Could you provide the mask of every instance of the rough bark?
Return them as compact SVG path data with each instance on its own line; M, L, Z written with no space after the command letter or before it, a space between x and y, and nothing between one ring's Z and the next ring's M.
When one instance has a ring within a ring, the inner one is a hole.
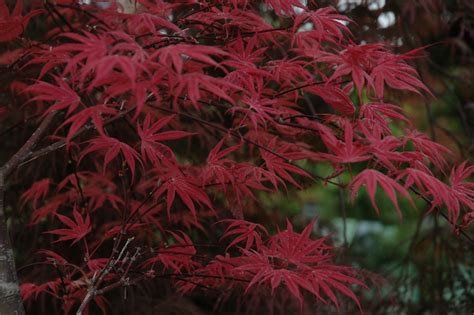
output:
M0 315L6 315L10 314L21 315L25 313L20 295L19 287L12 249L8 233L6 219L4 209L4 198L5 186L4 175L2 171L0 171Z
M21 299L13 252L9 236L6 216L5 211L4 199L6 188L6 179L20 163L30 155L32 150L42 137L54 117L55 113L53 112L46 117L25 143L0 169L0 315L23 315L25 312Z

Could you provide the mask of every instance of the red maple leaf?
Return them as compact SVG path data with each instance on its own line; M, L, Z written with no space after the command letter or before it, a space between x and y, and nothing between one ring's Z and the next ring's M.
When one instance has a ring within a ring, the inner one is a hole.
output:
M44 81L39 81L25 89L25 93L26 92L32 93L36 95L29 101L39 101L54 102L54 105L48 108L47 112L57 111L67 109L67 115L69 115L81 105L81 98L65 80L56 76L53 76L56 84L52 84Z
M474 165L467 166L467 161L465 161L457 167L453 168L450 175L450 182L452 190L454 194L460 202L464 205L469 209L474 210L474 183L467 181L474 172Z
M267 231L262 225L250 222L243 220L229 220L231 219L219 221L229 225L220 240L236 235L237 236L227 247L227 249L242 242L245 242L245 246L244 249L248 250L255 244L257 249L262 245L262 241L261 234L269 235Z
M270 172L279 176L283 179L291 183L297 187L301 188L301 185L291 176L290 172L296 174L307 177L312 177L308 172L292 163L293 160L300 160L305 158L303 154L294 150L294 147L290 144L277 142L277 138L273 137L267 145L268 150L264 150L260 147L260 154L265 162L265 166Z
M355 106L347 95L344 91L336 87L331 86L329 82L326 86L311 86L304 88L309 92L317 95L322 98L324 102L325 102L332 107L337 111L342 113L346 115L352 115L355 111Z
M70 124L66 140L69 143L72 138L90 119L93 123L97 131L102 135L104 135L103 126L103 115L111 115L116 113L115 109L102 104L86 108L77 113L78 114L73 115L63 122L60 128L68 124Z
M212 204L206 192L193 183L193 178L184 176L180 173L178 169L175 169L166 174L165 180L158 190L157 189L154 195L157 199L166 192L166 201L168 218L171 218L171 208L174 202L176 195L176 193L191 212L195 219L197 219L196 207L195 204L199 205L203 204L209 208L207 209L213 209Z
M47 178L45 178L34 183L28 190L23 193L21 197L22 201L22 206L28 202L28 201L32 201L33 204L33 208L37 208L37 204L40 199L44 199L45 197L48 193L51 182L51 179Z
M230 96L228 90L232 89L235 90L242 90L238 86L227 81L222 78L213 77L199 72L192 72L180 75L176 80L173 86L173 93L175 96L175 104L179 96L184 96L188 98L196 108L199 108L198 101L202 99L202 92L209 93L232 104L235 102Z
M404 170L400 173L399 178L405 178L405 187L410 187L415 184L423 195L431 198L431 207L429 211L435 210L435 208L444 204L448 210L448 216L451 223L455 223L459 216L460 208L459 201L452 188L434 176L426 167L418 168L411 167Z
M225 190L227 184L234 184L234 180L236 176L233 172L234 161L224 157L241 148L241 144L229 147L225 149L221 150L221 148L224 143L224 138L209 152L206 162L206 166L203 170L202 175L202 180L203 184L214 184L218 183L222 185L223 189Z
M183 64L189 60L195 60L214 67L220 67L218 63L210 57L211 55L218 56L224 56L228 54L220 48L201 45L176 44L159 49L151 56L152 59L157 58L160 63L166 66L173 66L174 70L179 74L181 74L183 70Z
M164 247L158 249L158 254L145 262L144 266L154 265L158 262L162 264L165 269L171 269L179 273L180 273L184 270L189 272L192 269L200 265L196 262L192 260L193 257L197 252L189 236L182 232L178 234L174 232L169 231L169 232L177 242L175 244L167 245Z
M153 124L151 115L147 114L142 124L137 123L137 133L141 140L141 154L143 158L150 161L154 164L157 165L160 160L168 160L171 156L171 160L174 160L174 154L172 150L160 142L164 141L175 140L193 135L193 133L177 130L164 131L158 132L172 121L175 117L174 115L162 117Z
M59 235L61 237L54 242L73 240L72 244L74 244L85 237L92 229L89 215L87 213L85 221L79 212L75 208L73 212L74 221L67 217L63 215L57 214L56 215L61 222L69 227L66 229L57 229L45 232L49 234Z
M121 153L126 163L129 167L132 175L132 179L134 178L136 161L138 161L141 165L140 155L131 147L127 144L122 142L117 139L102 135L90 141L90 146L82 152L80 157L79 162L83 159L83 157L93 152L97 151L104 154L104 172L107 167L107 165Z
M327 7L326 8L322 8L315 11L304 12L296 16L294 21L293 30L296 34L295 39L298 40L298 33L311 33L311 35L317 42L328 41L335 42L340 41L344 38L346 34L351 34L350 30L342 22L352 22L349 18L336 12L335 8ZM313 28L309 31L303 32L297 32L300 27L305 23L309 22L311 20Z
M294 15L296 10L298 9L305 10L307 9L305 5L301 1L297 0L266 0L265 3L270 6L272 7L276 14L281 15Z
M375 197L377 186L377 184L381 186L388 196L396 208L397 212L401 219L402 215L399 207L396 195L396 190L401 194L411 202L412 202L411 198L407 190L393 179L382 173L376 170L370 169L365 169L353 179L350 185L352 192L352 200L354 200L357 192L363 184L365 185L370 198L372 204L378 214L380 213L379 209L375 201Z
M420 90L425 92L431 94L430 90L420 81L418 73L414 68L408 65L405 61L410 53L410 51L404 55L395 55L383 54L382 58L380 58L379 62L372 70L370 74L373 79L376 95L376 96L383 99L384 91L384 86L386 83L389 87L400 90L405 90L414 92L418 94Z
M26 16L22 16L23 4L23 0L17 0L15 6L13 10L10 15L7 5L4 0L0 0L0 42L6 42L12 40L16 38L23 33L30 19L34 16L42 12L42 10L34 10L29 12Z
M273 291L280 286L285 286L289 291L302 305L303 301L302 289L311 293L319 300L325 303L322 292L339 308L339 302L333 290L337 291L351 298L360 307L359 301L353 292L349 289L347 285L355 284L366 287L361 281L351 276L350 268L335 265L331 264L330 246L325 243L325 238L314 240L310 238L314 222L308 225L301 234L294 232L291 222L287 221L287 230L279 232L270 238L267 244L256 251L254 250L241 249L242 256L232 260L239 265L233 270L252 274L246 289L247 292L262 285L269 285Z
M319 156L326 158L330 161L337 163L354 163L368 160L372 157L368 153L368 148L355 141L354 138L353 125L348 121L343 119L344 135L344 142L343 142L336 138L331 129L324 125L319 125L319 127L321 138L328 149L336 154L334 155L322 153Z

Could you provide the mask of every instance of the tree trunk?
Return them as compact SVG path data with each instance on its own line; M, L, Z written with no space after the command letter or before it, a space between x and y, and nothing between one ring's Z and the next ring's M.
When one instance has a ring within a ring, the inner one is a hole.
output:
M25 312L20 294L19 285L15 265L12 246L11 246L5 214L4 202L5 188L5 182L8 175L12 173L15 168L26 158L31 154L31 151L40 140L55 116L56 112L50 112L41 123L31 136L25 143L0 169L0 315L24 315Z
M3 170L0 169L0 315L21 315L25 314L20 294L12 247L10 242L4 208L4 200L5 186Z

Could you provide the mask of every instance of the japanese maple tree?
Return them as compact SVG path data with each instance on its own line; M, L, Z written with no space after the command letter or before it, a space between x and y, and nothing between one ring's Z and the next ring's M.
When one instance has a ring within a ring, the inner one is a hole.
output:
M17 279L10 251L5 256L0 313L24 312L23 307L41 313L130 313L140 296L180 294L208 299L217 313L223 307L237 312L310 312L315 309L364 310L359 298L368 287L367 272L338 262L330 238L313 235L315 220L299 231L290 220L277 227L259 219L261 195L307 188L315 182L334 185L353 198L365 187L375 211L397 211L400 218L407 209L400 208L398 199L423 199L432 213L448 220L456 237L470 239L468 227L474 219L474 185L470 180L474 167L467 162L451 163L450 151L413 128L400 107L385 100L387 91L395 90L432 96L410 61L419 57L419 50L396 55L387 45L358 43L347 27L351 20L330 7L320 7L313 1L281 0L179 1L137 0L127 4L111 1L31 1L25 9L19 0L11 9L7 0L0 0L0 61L5 72L1 86L0 116L5 148L0 176L0 249L10 248L4 212L20 219L30 244L13 244L22 264L19 276L21 299L15 286ZM392 210L379 207L376 198L377 191L386 195L393 205ZM313 165L327 165L328 174L317 174ZM26 136L6 136L22 125Z

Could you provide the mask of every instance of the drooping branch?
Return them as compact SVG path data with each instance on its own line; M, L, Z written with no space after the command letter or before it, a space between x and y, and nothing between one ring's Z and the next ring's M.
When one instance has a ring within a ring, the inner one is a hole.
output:
M178 115L206 125L211 127L221 132L230 134L230 135L250 144L254 145L259 148L280 158L286 162L286 163L291 164L307 172L307 170L303 169L294 163L290 160L278 153L263 146L262 146L255 142L242 136L241 134L233 130L231 130L219 125L216 125L208 121L198 117L189 114L168 109L156 106L151 105L149 106L158 110ZM474 240L465 232L454 222L450 222L449 218L443 213L441 209L438 209L442 217L449 223L454 224L455 228L459 230L461 235L467 239L471 244L474 244ZM309 172L311 176L316 179L322 180L326 183L330 183L342 189L346 188L347 185L340 183L335 182L321 176L313 172ZM432 206L432 201L428 198L419 193L417 190L411 188L410 190L414 193L422 198L428 205ZM295 128L299 125L294 125ZM288 124L282 123L284 125Z
M219 131L230 135L235 138L257 147L263 151L267 152L279 158L285 162L311 175L312 178L324 181L326 183L330 183L338 187L344 188L346 185L329 180L324 177L304 169L279 153L265 147L252 140L245 137L238 132L234 130L228 129L222 126L214 124L208 121L195 116L189 114L168 109L156 106L150 105L150 107L154 108L161 111L180 116L185 117L192 120L206 125L215 129Z

